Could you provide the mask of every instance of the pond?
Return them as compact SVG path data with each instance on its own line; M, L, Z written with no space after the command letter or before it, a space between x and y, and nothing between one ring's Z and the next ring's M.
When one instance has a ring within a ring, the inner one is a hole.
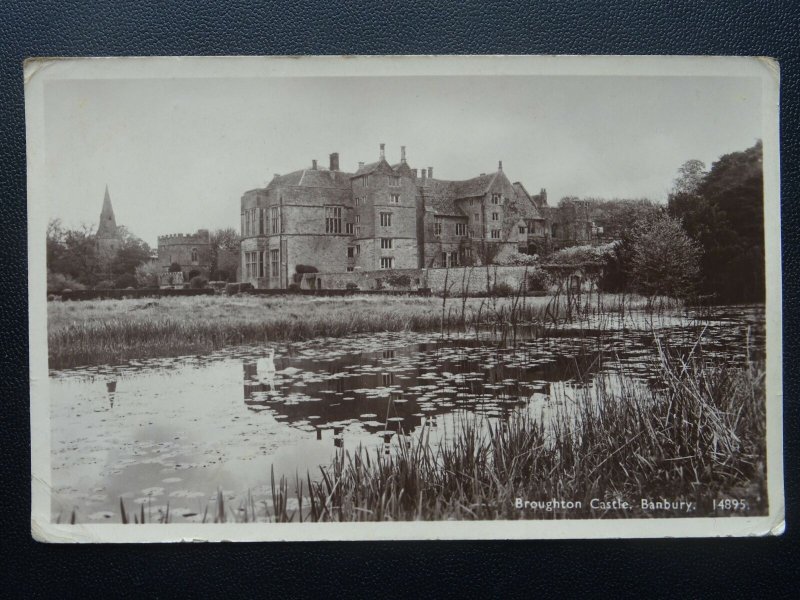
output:
M246 499L259 502L269 497L272 470L277 478L319 477L320 467L329 464L336 452L366 445L387 453L391 444L406 443L423 428L436 440L454 430L454 420L462 416L501 420L515 412L528 411L533 418L545 419L560 406L579 401L580 390L623 376L648 384L653 378L656 354L653 331L675 351L700 353L709 362L744 362L747 354L764 356L764 308L737 306L652 320L633 315L612 330L572 325L547 333L519 330L515 345L501 345L491 332L445 336L435 333L381 333L345 338L329 338L289 344L237 347L207 355L135 361L122 364L50 372L52 496L53 519L67 519L74 509L78 522L120 522L120 497L131 511L145 506L151 520L169 507L171 521L199 521L221 492L229 507L240 505Z

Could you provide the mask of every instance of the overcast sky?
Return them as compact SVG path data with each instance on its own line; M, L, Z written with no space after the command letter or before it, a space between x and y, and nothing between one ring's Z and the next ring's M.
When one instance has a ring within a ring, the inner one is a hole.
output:
M154 247L158 235L239 225L239 199L243 191L265 185L274 174L310 167L312 159L327 167L330 152L339 152L341 170L355 171L358 161L377 161L380 142L386 143L388 161L399 162L400 146L405 144L411 168L434 167L434 177L460 180L495 170L500 159L510 180L522 182L531 193L546 187L551 204L563 196L641 198L664 201L679 166L692 157L710 164L722 154L745 149L761 137L760 80L753 78L667 77L453 77L98 80L48 82L45 92L45 149L50 215L68 226L97 223L107 183L117 220Z

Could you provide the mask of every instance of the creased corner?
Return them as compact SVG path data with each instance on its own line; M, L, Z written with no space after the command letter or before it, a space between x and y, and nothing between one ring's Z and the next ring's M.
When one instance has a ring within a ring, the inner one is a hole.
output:
M23 63L23 73L24 85L28 86L33 77L59 62L66 60L66 58L56 57L32 57L24 59Z
M757 59L766 69L773 77L776 81L780 81L780 64L775 58L766 56L757 57Z

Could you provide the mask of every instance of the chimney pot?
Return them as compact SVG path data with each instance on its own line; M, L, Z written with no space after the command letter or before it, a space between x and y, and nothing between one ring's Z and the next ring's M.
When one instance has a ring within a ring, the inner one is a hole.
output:
M329 171L339 171L339 156L338 152L334 152L329 155Z
M359 169L363 168L365 163L363 161L359 161L358 166L359 164Z
M383 160L385 159L385 145L386 144L382 143L380 145L380 159Z
M502 160L500 160L498 164L498 170L501 171L503 170Z
M433 167L428 167L427 172L428 179L429 178L433 178Z
M312 170L317 170L317 161L318 160L314 159L312 161Z
M406 159L406 148L405 146L401 146L401 163L405 164L407 162Z

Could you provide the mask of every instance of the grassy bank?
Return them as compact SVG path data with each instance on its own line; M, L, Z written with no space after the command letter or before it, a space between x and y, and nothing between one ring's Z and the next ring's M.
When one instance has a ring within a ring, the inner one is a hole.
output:
M295 341L323 337L341 337L355 334L385 331L412 331L469 330L478 324L515 323L553 321L565 314L565 299L552 297L443 299L434 297L358 296L339 298L320 298L287 295L279 297L229 296L111 300L48 303L48 343L50 368L55 368L123 362L132 359L207 353L226 346L253 343ZM644 299L636 297L605 296L601 299L593 296L586 298L584 309L610 312L640 308L645 305Z
M409 446L395 442L391 454L362 448L337 454L330 465L322 467L322 478L315 481L308 475L293 481L271 481L272 495L266 501L227 505L221 495L204 511L203 522L300 521L343 521L693 517L763 515L768 513L766 489L764 364L759 362L737 367L684 362L661 351L660 356L662 381L655 387L626 378L621 386L587 387L574 412L562 411L549 424L518 413L507 420L483 421L465 416L442 444L432 444L427 426L415 433ZM142 506L132 515L120 500L120 522L170 522L169 512L148 518ZM643 508L642 501L685 503L670 509ZM535 508L518 507L526 500L535 504ZM557 504L571 501L571 508Z

